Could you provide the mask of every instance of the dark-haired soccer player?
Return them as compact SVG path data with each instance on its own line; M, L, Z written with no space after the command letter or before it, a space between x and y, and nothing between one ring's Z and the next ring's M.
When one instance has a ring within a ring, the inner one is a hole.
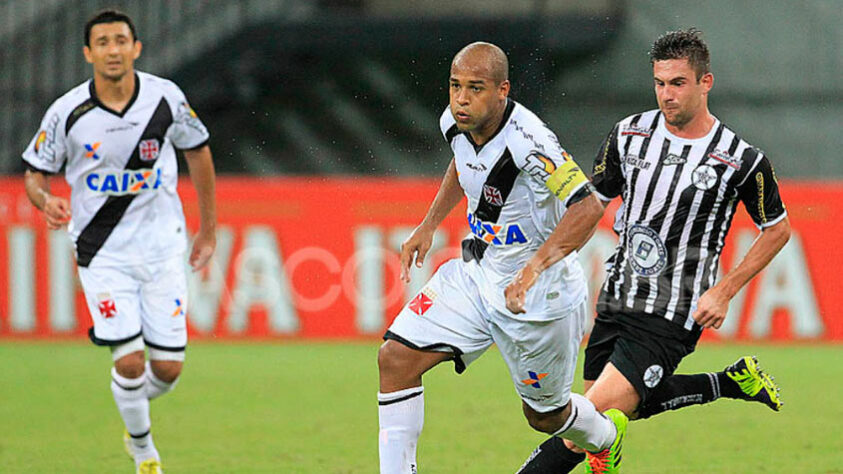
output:
M708 47L695 29L667 33L656 40L650 53L658 109L632 115L615 125L595 160L592 181L605 204L620 195L623 201L614 221L620 238L597 304L598 315L586 349L584 377L586 396L600 410L618 408L632 419L646 418L662 412L726 397L760 402L777 411L781 406L777 387L770 376L760 371L754 357L744 357L721 372L686 375L672 374L683 357L693 352L703 328L721 328L731 298L780 251L790 236L790 227L771 164L765 153L745 141L708 111L708 94L713 84ZM722 279L715 281L720 254L739 200L761 231L744 259ZM521 473L556 472L575 447L552 438L539 447ZM589 456L588 472L607 472L606 467Z
M449 75L450 106L441 114L440 129L455 155L426 217L401 247L402 277L407 282L409 267L414 259L420 266L429 250L436 227L464 197L468 199L468 220L472 233L462 242L463 258L445 262L417 296L403 308L387 332L378 355L380 389L378 394L380 470L381 474L416 473L416 448L424 417L423 374L441 362L451 360L460 374L495 342L508 366L527 421L534 429L568 439L587 451L619 453L628 419L616 409L600 414L585 397L570 392L586 315L586 280L575 253L592 233L603 211L586 177L559 143L555 134L532 112L509 98L508 61L503 51L490 43L470 43L453 58Z
M79 275L94 324L88 335L96 345L110 346L113 360L111 390L127 431L127 448L135 461L137 472L156 473L161 471L160 458L150 434L149 401L172 390L181 372L187 338L185 317L187 296L184 256L186 249L186 228L177 189L176 149L184 150L191 178L198 192L201 224L188 260L195 270L204 267L215 249L215 224L214 171L207 131L176 84L167 80L134 70L133 64L142 51L131 19L119 11L107 10L96 15L84 25L84 57L93 67L93 77L56 100L46 112L39 131L22 155L27 166L25 185L29 200L44 213L49 229L57 229L66 225L75 246ZM71 188L71 201L49 194L48 177L62 169ZM149 362L145 362L144 347L149 349Z

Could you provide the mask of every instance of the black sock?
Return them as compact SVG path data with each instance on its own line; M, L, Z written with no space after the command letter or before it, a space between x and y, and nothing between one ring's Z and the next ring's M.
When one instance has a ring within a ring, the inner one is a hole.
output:
M531 455L516 474L556 474L567 473L572 470L585 459L585 454L572 452L566 447L563 440L555 436L552 436L533 451Z
M741 398L742 393L738 385L726 376L724 372L706 373L688 375L673 375L662 381L649 396L645 404L639 407L638 414L638 419L644 419L666 411L679 409L688 406L712 402L722 396L730 398Z

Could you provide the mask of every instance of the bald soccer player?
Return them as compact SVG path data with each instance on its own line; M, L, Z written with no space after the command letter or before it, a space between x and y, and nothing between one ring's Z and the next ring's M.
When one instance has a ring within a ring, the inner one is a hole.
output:
M501 49L488 43L472 43L459 52L451 64L449 83L450 107L441 115L440 128L454 155L435 198L422 222L401 246L402 280L409 283L409 268L413 261L420 267L431 246L435 229L464 196L468 199L467 218L471 232L462 243L462 258L446 261L399 314L385 335L378 356L380 387L378 394L380 473L417 473L416 446L423 424L424 409L422 375L441 362L451 360L460 374L494 342L499 347L523 406L524 415L532 428L566 439L588 452L619 454L628 419L621 412L609 409L604 417L587 398L570 393L587 314L585 275L577 260L577 250L585 243L602 215L602 206L594 194L592 185L549 128L536 115L509 98L508 59ZM570 468L581 462L585 455L571 452Z

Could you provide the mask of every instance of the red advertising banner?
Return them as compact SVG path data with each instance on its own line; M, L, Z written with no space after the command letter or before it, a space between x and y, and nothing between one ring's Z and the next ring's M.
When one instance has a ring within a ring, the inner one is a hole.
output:
M434 245L422 269L414 269L409 286L399 281L398 247L424 215L438 188L439 179L353 178L222 178L218 179L218 248L212 264L204 271L190 275L188 320L191 337L314 339L379 337L406 301L412 299L439 264L459 255L459 243L468 232L464 203L447 218L435 236ZM777 258L732 301L726 324L718 331L706 331L705 338L733 340L843 340L843 319L837 315L843 296L834 286L834 275L843 265L843 249L837 243L843 232L843 184L785 182L780 187L794 230L793 237ZM0 178L0 312L0 338L83 337L91 323L78 280L72 256L72 245L64 231L47 231L42 215L26 200L21 177ZM613 251L617 240L610 228L615 206L608 209L597 233L580 254L595 294L603 279L603 262ZM742 208L734 219L720 267L725 272L737 263L759 233ZM190 230L198 226L197 199L189 181L182 181L180 189ZM68 197L70 189L59 179L53 179L53 192Z

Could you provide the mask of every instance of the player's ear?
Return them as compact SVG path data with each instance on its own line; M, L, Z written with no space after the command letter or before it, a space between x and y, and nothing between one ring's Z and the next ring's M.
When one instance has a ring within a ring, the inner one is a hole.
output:
M510 81L508 80L503 80L498 87L499 95L500 99L504 99L508 97L508 94L510 90Z
M135 39L134 44L134 52L133 59L138 59L141 53L142 49L142 45L141 41Z
M714 80L712 72L708 72L703 75L700 79L700 83L703 85L705 93L709 92L713 86L713 82Z
M87 46L83 46L83 54L87 62L92 64L93 62L92 54L90 48Z

